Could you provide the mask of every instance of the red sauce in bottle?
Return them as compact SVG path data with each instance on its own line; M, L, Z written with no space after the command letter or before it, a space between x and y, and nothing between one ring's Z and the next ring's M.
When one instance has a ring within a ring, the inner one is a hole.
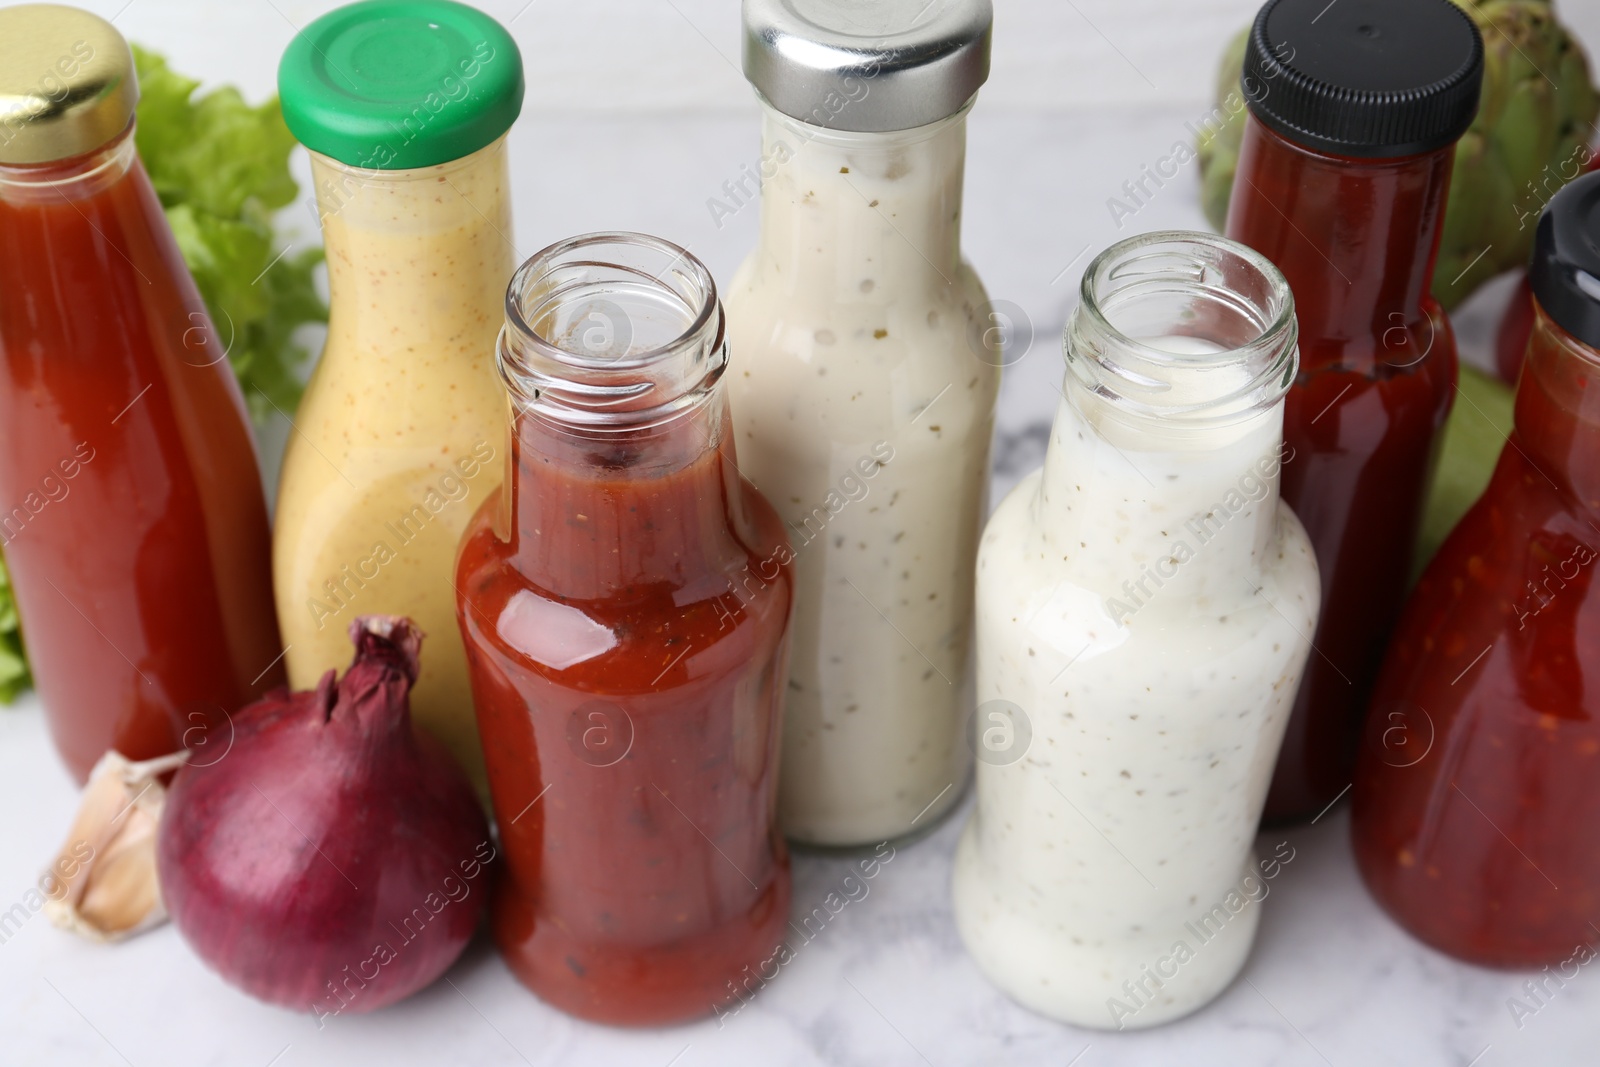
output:
M54 742L79 781L109 747L137 760L189 747L226 746L224 715L284 681L269 574L269 531L263 490L242 396L133 145L132 127L92 154L48 164L0 166L0 421L6 441L0 452L0 540L10 569L28 653Z
M1282 494L1305 526L1315 548L1322 576L1323 606L1312 655L1287 730L1263 817L1270 822L1314 816L1349 786L1363 711L1405 590L1439 431L1449 411L1457 374L1457 349L1448 321L1429 291L1452 163L1453 147L1396 159L1351 159L1302 148L1264 127L1251 115L1247 122L1229 216L1228 235L1262 252L1282 270L1293 290L1300 331L1300 372L1287 397Z
M1456 527L1420 580L1401 621L1374 697L1353 791L1353 833L1356 857L1367 886L1390 915L1423 941L1460 958L1491 966L1527 967L1558 963L1596 940L1600 909L1600 707L1600 584L1594 581L1600 537L1600 352L1568 336L1539 306L1516 398L1514 429L1485 494Z
M1528 279L1525 275L1518 284L1506 307L1496 333L1495 351L1496 369L1505 382L1516 383L1531 334L1534 315L1532 294ZM1600 170L1600 156L1585 145L1580 145L1571 158L1562 162L1556 169L1555 176L1563 180L1577 176L1565 173L1569 166L1577 163L1580 155L1588 160L1583 167L1583 174ZM1519 221L1523 214L1519 208Z
M776 823L777 750L793 583L788 543L774 509L737 471L719 364L688 405L663 423L590 430L564 424L550 406L519 399L507 489L481 507L464 538L457 568L458 606L505 863L492 905L495 939L515 974L545 1000L572 1014L609 1023L652 1026L706 1014L772 978L789 917L789 859ZM721 309L708 327L721 347Z
M1402 603L1437 445L1456 384L1457 354L1448 322L1430 290L1457 141L1475 120L1484 70L1483 40L1471 18L1450 0L1341 0L1266 0L1247 37L1240 86L1249 106L1228 218L1228 235L1262 252L1283 271L1293 292L1299 329L1300 370L1286 400L1282 496L1303 522L1315 549L1322 579L1322 606L1311 657L1290 717L1263 814L1269 823L1308 817L1325 809L1350 786L1359 727L1388 636Z

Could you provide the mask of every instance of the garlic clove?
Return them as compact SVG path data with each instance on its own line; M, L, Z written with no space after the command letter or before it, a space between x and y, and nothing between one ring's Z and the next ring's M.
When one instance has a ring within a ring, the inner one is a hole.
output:
M133 935L160 924L167 918L159 888L155 859L156 831L167 791L160 778L180 765L188 756L187 751L136 763L111 750L93 767L72 826L53 863L40 877L40 889L46 899L44 911L54 924L95 941L113 941Z

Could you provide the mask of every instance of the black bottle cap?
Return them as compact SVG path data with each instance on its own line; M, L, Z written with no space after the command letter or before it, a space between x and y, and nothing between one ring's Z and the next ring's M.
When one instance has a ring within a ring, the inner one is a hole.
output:
M1562 329L1591 348L1600 349L1600 171L1580 176L1558 191L1545 206L1538 223L1529 277L1531 290L1549 317Z
M1476 114L1484 64L1484 48L1476 25L1450 0L1271 0L1259 11L1246 47L1241 86L1254 117L1280 136L1312 150L1355 158L1389 158L1431 151L1451 144L1469 128Z

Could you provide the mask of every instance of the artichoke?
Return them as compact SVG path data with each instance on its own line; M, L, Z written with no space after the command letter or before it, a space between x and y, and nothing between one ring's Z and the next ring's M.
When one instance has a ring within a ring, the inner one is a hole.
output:
M1477 117L1459 142L1433 286L1434 295L1446 309L1452 308L1490 277L1528 262L1539 210L1560 186L1581 172L1592 156L1589 146L1600 101L1584 52L1557 18L1551 0L1453 0L1477 22L1486 50L1485 79ZM1248 27L1224 50L1216 88L1222 123L1203 127L1197 141L1204 212L1215 228L1223 229L1244 125L1244 109L1224 106L1230 95L1236 98Z

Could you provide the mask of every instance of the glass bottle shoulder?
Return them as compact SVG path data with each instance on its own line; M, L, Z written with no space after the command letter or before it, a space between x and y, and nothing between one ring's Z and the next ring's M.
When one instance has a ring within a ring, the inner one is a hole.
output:
M909 425L938 399L937 420L960 440L969 431L987 433L999 387L1001 363L984 287L966 263L949 286L913 286L869 278L841 280L850 298L798 297L762 274L751 257L736 275L727 298L732 356L728 378L735 417L741 422L772 422L792 410L805 412L811 436L829 440L872 440Z
M561 593L533 577L495 528L501 500L497 495L482 504L463 536L456 568L457 610L468 646L492 653L502 664L570 687L610 693L655 691L707 676L746 670L752 658L771 653L781 640L793 599L792 553L764 499L754 517L755 535L746 541L736 537L700 564L672 576L616 585L603 595L581 598Z
M1124 574L1090 552L1091 546L1080 540L1077 555L1044 533L1060 529L1040 511L1042 469L1025 477L996 508L983 532L977 563L977 610L1003 642L1040 641L1071 653L1081 649L1091 654L1164 655L1173 650L1207 656L1226 654L1235 647L1266 641L1274 654L1289 655L1314 627L1320 605L1319 574L1315 554L1303 525L1284 502L1276 502L1270 535L1245 574L1219 567L1192 529L1173 530L1172 551L1159 559L1124 565ZM1100 515L1088 514L1081 529L1083 538L1102 523Z
M968 325L980 317L988 302L985 288L972 265L963 259L949 276L938 275L933 267L910 277L887 276L866 266L798 279L784 276L782 265L764 260L759 248L745 259L728 287L726 299L734 342L751 354L759 352L764 359L782 356L800 360L848 353L878 366L911 356L904 346L913 345L922 358L971 358L982 337L968 337ZM881 344L893 338L904 344Z
M294 418L296 432L288 442L291 456L307 438L337 464L335 453L357 466L373 461L380 467L430 465L429 454L470 450L482 439L498 445L506 404L494 360L495 327L486 319L461 323L462 340L437 346L420 337L363 338L336 307L331 313L328 338Z
M1519 716L1529 711L1600 723L1600 696L1583 683L1590 664L1600 663L1600 597L1592 576L1600 548L1600 516L1574 500L1529 459L1513 433L1487 490L1452 532L1419 581L1396 634L1381 700L1404 696L1427 707L1439 728L1448 728L1456 712L1479 692L1495 695L1482 709L1492 714Z
M503 139L461 160L372 178L313 155L330 281L330 315L326 340L296 419L285 463L286 485L330 464L358 486L406 468L438 466L439 451L451 459L486 440L499 447L506 404L495 365L494 345L504 317L503 296L514 267L514 253L503 237L510 227L509 186ZM321 456L302 456L310 444Z
M1569 955L1573 944L1591 936L1588 907L1600 879L1591 848L1574 848L1573 826L1593 826L1600 810L1594 763L1600 758L1600 701L1592 675L1600 657L1600 599L1592 595L1600 536L1593 513L1575 505L1529 462L1513 436L1484 495L1459 523L1421 578L1402 616L1369 709L1352 800L1354 849L1367 883L1385 907L1421 939L1456 956L1489 966L1534 967Z

